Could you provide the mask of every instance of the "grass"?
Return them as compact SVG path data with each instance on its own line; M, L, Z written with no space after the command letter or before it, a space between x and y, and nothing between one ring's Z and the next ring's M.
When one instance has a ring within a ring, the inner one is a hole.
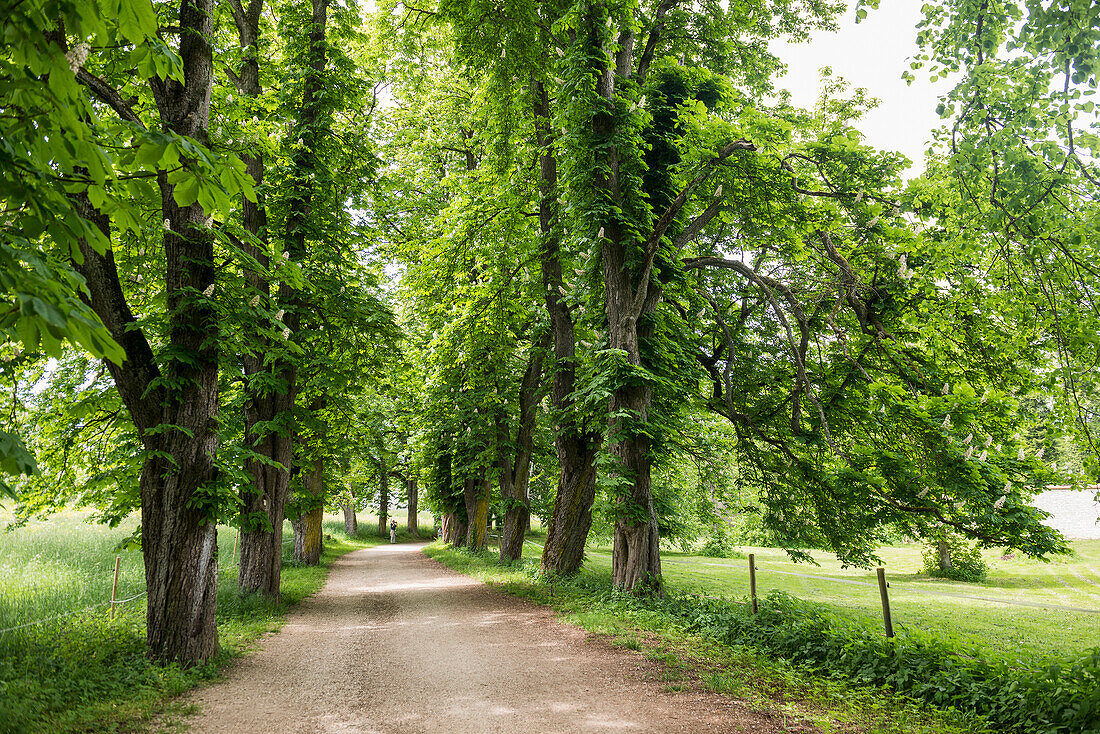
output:
M1100 610L1100 541L1071 541L1074 555L1045 562L988 551L983 554L992 571L985 583L973 584L920 576L921 546L913 543L880 549L890 584L891 611L895 627L909 627L955 641L961 648L977 649L1004 657L1015 657L1022 652L1043 655L1073 655L1099 644L1100 613L1073 611L1064 607ZM875 570L844 568L828 553L814 553L819 566L793 563L782 550L771 548L742 548L756 555L758 594L763 597L772 588L828 607L834 615L881 628L883 622ZM747 597L749 593L747 561L707 558L672 552L662 552L662 571L670 588L716 596ZM602 573L610 568L609 549L590 549L584 567ZM968 597L1051 605L1045 608L1007 604ZM524 555L537 556L541 549L529 543Z
M587 569L573 580L554 580L537 574L537 563L500 564L493 553L472 554L437 544L428 545L427 554L453 568L511 593L554 607L563 618L607 639L611 644L642 655L655 664L654 678L667 693L697 691L732 696L746 712L764 712L776 718L810 722L822 732L867 732L871 734L981 734L989 731L979 720L957 712L941 710L901 697L823 677L796 665L768 658L747 647L724 645L706 637L686 632L682 621L632 602L625 595L609 593L610 579L606 569Z
M217 620L222 653L208 664L187 670L148 661L144 654L144 573L140 550L122 550L118 598L139 597L118 608L115 620L107 619L117 546L136 528L136 519L115 529L87 523L84 513L67 512L0 536L0 631L0 671L0 734L35 732L126 732L139 730L152 716L180 706L168 701L183 691L217 675L222 666L247 649L256 638L281 626L287 609L321 587L331 562L342 553L384 541L364 525L358 538L346 537L341 519L325 519L325 547L320 567L299 566L290 560L291 545L285 543L281 603L273 604L253 595L242 595L237 588L237 569L233 561L235 530L219 526L219 582ZM283 537L293 537L287 525Z

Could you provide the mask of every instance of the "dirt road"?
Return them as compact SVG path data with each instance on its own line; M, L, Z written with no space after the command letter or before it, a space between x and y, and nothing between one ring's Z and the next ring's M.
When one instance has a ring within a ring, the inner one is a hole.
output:
M295 608L281 632L262 641L258 650L237 662L222 680L189 696L201 711L189 719L192 732L284 734L329 733L505 732L526 734L580 732L710 732L761 731L726 705L705 694L665 693L644 656L612 647L575 627L557 622L551 611L492 590L421 555L419 545L379 546L351 553L336 561L324 589Z

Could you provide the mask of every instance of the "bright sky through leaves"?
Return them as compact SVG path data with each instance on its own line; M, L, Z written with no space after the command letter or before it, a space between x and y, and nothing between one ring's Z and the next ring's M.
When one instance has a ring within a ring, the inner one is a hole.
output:
M931 83L919 71L913 85L907 85L900 76L906 71L915 52L916 25L921 17L921 0L883 0L880 9L869 11L866 19L856 25L854 11L850 10L839 20L837 33L815 33L809 43L795 44L773 41L770 48L788 64L788 72L776 85L790 91L795 104L812 108L821 92L820 69L827 66L854 86L867 88L882 103L856 125L866 134L866 142L878 149L901 151L914 163L907 173L908 178L923 172L924 156L931 130L940 123L935 110L938 95L949 90L948 82Z

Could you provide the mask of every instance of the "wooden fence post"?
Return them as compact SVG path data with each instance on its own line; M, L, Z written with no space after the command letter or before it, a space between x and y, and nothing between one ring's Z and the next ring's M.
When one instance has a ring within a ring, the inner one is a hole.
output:
M877 574L886 633L887 638L893 638L894 634L888 592L888 586L885 575L885 571L883 567L877 567Z
M749 565L750 592L753 615L758 613L758 608L757 591L756 578L755 555L751 553L748 555Z
M118 581L119 578L121 557L119 553L116 557L114 569L113 583L111 596L109 618L113 620L115 616L115 609L116 605Z

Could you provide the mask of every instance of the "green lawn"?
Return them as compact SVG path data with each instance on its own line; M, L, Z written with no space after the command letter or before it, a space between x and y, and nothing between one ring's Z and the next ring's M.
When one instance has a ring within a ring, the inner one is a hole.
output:
M887 573L894 626L905 626L957 641L959 645L1010 658L1018 653L1075 654L1100 645L1100 541L1072 541L1074 555L1045 562L1019 557L1002 559L1000 552L990 551L984 555L992 570L987 581L979 584L955 582L918 575L921 564L921 546L913 543L880 549ZM823 551L813 553L820 566L792 562L781 549L745 547L742 552L756 554L758 594L777 589L802 599L826 605L836 614L882 626L881 604L874 569L842 568L836 559ZM747 560L707 558L664 551L662 569L671 587L718 596L747 597L749 590ZM585 566L601 572L611 568L608 548L589 548ZM529 543L524 554L536 558L541 548ZM1002 601L1049 605L1044 607L1009 605ZM1097 610L1095 614L1066 607Z

